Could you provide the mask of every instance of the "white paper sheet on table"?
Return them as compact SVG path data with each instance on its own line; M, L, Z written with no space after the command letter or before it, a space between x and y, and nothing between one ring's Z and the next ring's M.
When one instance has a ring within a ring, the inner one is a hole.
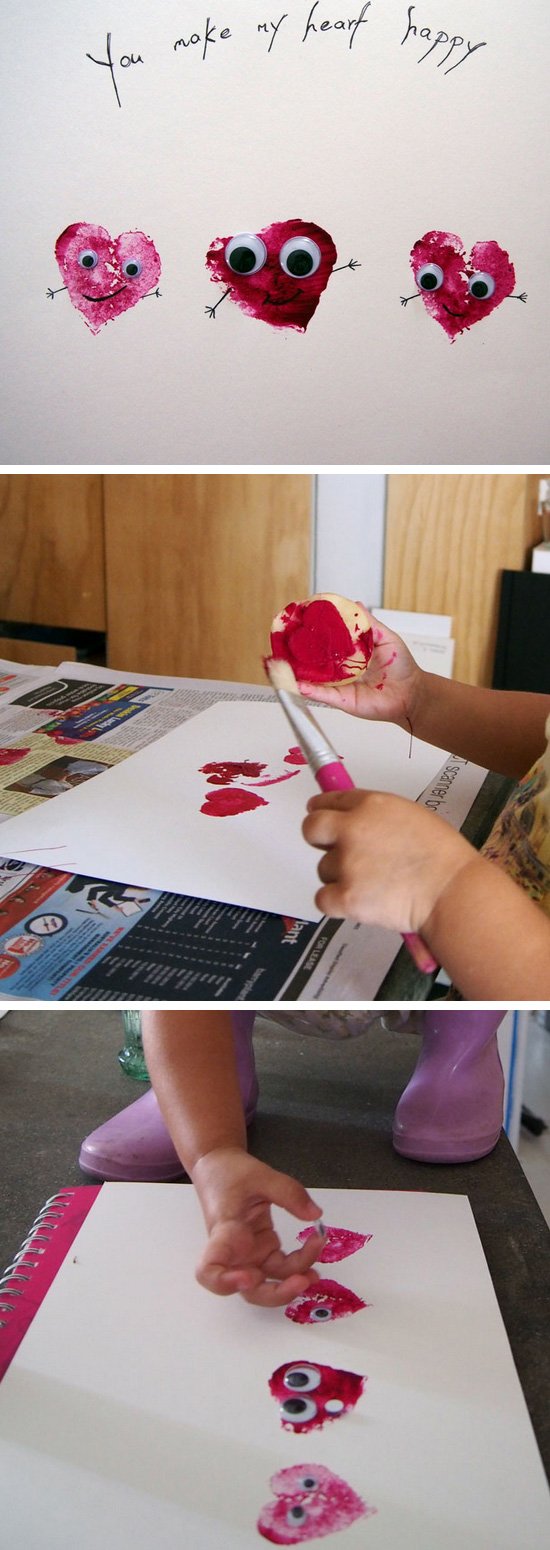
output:
M295 741L279 705L235 702L214 706L78 789L52 799L2 825L2 854L56 868L140 886L201 897L311 920L321 918L312 901L318 884L316 869L319 855L303 842L300 830L308 797L318 790L309 769L303 765L291 779L264 788L250 787L269 804L235 816L217 819L200 811L205 796L221 788L209 784L200 767L212 761L253 759L267 765L259 778L277 777L293 768L283 761ZM380 723L365 723L336 711L322 710L317 717L345 762L356 785L393 792L416 800L444 763L446 752L418 741L396 727Z
M292 1464L323 1464L350 1484L377 1513L326 1539L332 1550L516 1550L546 1545L550 1531L550 1504L538 1451L469 1203L465 1197L411 1192L313 1190L327 1223L374 1234L366 1248L327 1271L371 1304L365 1311L331 1324L298 1326L278 1310L255 1309L236 1297L221 1300L199 1288L193 1272L205 1235L193 1189L163 1185L104 1185L0 1386L0 1483L5 1544L37 1550L92 1550L116 1543L118 1550L258 1550L267 1543L256 1531L258 1513L271 1496L270 1477ZM278 1365L293 1359L316 1361L366 1375L368 1380L355 1411L304 1437L283 1430L267 1381ZM275 1210L286 1248L292 1247L297 1224Z

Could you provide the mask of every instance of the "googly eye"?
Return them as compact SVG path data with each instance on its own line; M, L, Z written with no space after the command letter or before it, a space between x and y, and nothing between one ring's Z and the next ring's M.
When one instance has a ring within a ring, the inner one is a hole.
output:
M280 264L284 271L295 278L306 278L312 275L319 267L321 262L321 252L317 244L311 239L307 237L289 239L283 246L279 255Z
M285 1387L303 1392L313 1390L319 1386L321 1382L321 1374L316 1367L305 1365L300 1365L289 1369L285 1375L284 1380Z
M330 1307L321 1304L313 1307L309 1314L309 1322L323 1322L332 1319L333 1315L332 1309Z
M122 265L122 273L129 279L135 279L142 273L143 265L139 259L130 257Z
M88 271L94 269L98 263L98 255L94 250L90 249L84 250L78 255L78 262L79 266Z
M344 1401L336 1398L326 1400L325 1409L328 1414L335 1415L340 1414L344 1408Z
M304 1523L308 1515L306 1509L297 1503L289 1509L286 1515L286 1520L289 1525L301 1524Z
M316 1416L318 1408L315 1401L304 1396L295 1395L284 1400L280 1407L280 1413L282 1418L291 1422L298 1422L302 1423L312 1420Z
M494 294L495 288L495 281L492 275L485 272L476 272L470 278L468 284L468 289L471 296L479 301L486 301Z
M306 1475L300 1479L299 1484L301 1490L312 1491L318 1488L318 1482L316 1478L310 1475Z
M415 279L419 289L428 292L439 290L444 280L444 273L440 265L427 263L421 266L415 274Z
M225 257L229 267L237 274L248 275L255 273L264 266L267 258L267 249L265 244L259 236L252 234L245 233L232 237L225 248Z

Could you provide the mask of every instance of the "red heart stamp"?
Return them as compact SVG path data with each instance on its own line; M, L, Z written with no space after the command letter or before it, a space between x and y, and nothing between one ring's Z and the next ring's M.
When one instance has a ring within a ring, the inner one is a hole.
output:
M282 1426L296 1433L304 1433L323 1426L326 1421L334 1421L354 1408L362 1394L367 1380L362 1375L318 1363L295 1360L278 1367L269 1380L270 1393L279 1403L279 1410Z
M140 231L127 231L113 239L105 228L89 222L77 222L67 227L58 237L55 248L56 258L72 304L81 312L88 327L95 334L107 323L131 308L157 286L161 271L161 261L152 239Z
M206 263L212 278L225 286L224 292L248 315L279 328L292 328L304 332L318 305L320 297L328 282L337 258L336 248L330 235L314 223L297 219L273 224L256 233L241 233L231 237L220 237L213 240L206 256ZM219 302L214 307L205 309L209 315L214 316Z
M410 258L414 278L427 311L443 328L451 340L488 316L504 300L512 295L515 283L515 270L507 252L495 241L477 242L467 256L460 237L443 231L430 231L414 244ZM414 298L400 298L403 305ZM526 296L515 298L525 301Z
M320 1279L286 1306L284 1315L296 1323L318 1323L327 1322L354 1314L368 1306L359 1296L350 1289L331 1279Z
M371 1241L373 1234L364 1234L343 1228L333 1227L325 1224L322 1250L317 1256L317 1263L335 1263L358 1252L366 1243ZM307 1227L297 1234L298 1241L305 1242L315 1233L315 1228Z
M275 1500L265 1504L260 1513L257 1525L260 1534L273 1543L283 1545L298 1544L345 1529L361 1518L369 1516L376 1512L376 1508L371 1507L341 1478L324 1466L306 1463L282 1469L271 1478L270 1483Z

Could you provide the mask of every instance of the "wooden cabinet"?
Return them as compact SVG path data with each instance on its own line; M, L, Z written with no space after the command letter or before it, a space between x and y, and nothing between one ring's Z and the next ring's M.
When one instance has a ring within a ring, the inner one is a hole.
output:
M384 607L451 614L456 650L454 677L470 683L490 685L495 649L501 571L506 568L522 570L529 565L529 549L541 537L541 524L537 514L539 475L481 474L391 474L388 481Z
M291 598L308 595L310 571L312 482L309 476L279 475L153 475L110 475L105 477L105 516L108 599L109 666L137 671L223 678L236 681L265 682L261 658L268 646L267 628L274 614Z
M7 621L72 630L104 631L106 625L103 522L103 481L101 475L3 474L0 478L0 618Z

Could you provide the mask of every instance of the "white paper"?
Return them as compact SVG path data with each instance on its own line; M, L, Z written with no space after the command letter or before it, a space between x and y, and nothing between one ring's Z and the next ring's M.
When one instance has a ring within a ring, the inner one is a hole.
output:
M372 0L354 38L347 23L363 11L347 0L317 0L303 0L265 9L249 0L220 0L216 8L191 0L119 0L111 7L102 0L29 0L3 7L1 96L9 163L3 210L1 352L4 365L0 455L4 463L114 464L528 464L545 466L550 388L550 323L547 258L550 247L547 110L550 16L547 0L531 0L528 9L492 0ZM247 317L229 297L208 317L224 290L211 281L204 258L213 239L297 218L320 225L335 240L338 272L332 274L305 335ZM100 224L114 236L134 229L150 235L161 257L160 299L152 294L93 335L66 294L46 295L64 284L53 252L57 237L71 222ZM514 296L452 343L419 298L400 304L417 291L408 256L414 243L433 228L458 234L467 254L478 240L496 240L510 255L516 272ZM105 60L109 32L120 107ZM466 40L458 47L433 42L438 33ZM207 17L216 28L215 41L203 47Z
M258 779L277 778L294 767L285 763L285 754L296 744L280 705L236 702L212 707L80 788L47 801L2 825L2 850L6 856L134 885L203 897L309 920L321 918L312 901L317 888L318 853L305 844L300 831L308 798L318 790L308 767L302 766L284 783L262 787L239 780L268 804L230 817L212 817L200 811L205 798L221 788L208 782L200 767L214 760L261 761L267 766ZM410 735L392 725L362 722L339 711L321 710L318 719L358 786L393 792L416 799L441 768L445 752L414 739L409 759Z
M193 1272L205 1235L193 1189L166 1185L104 1185L0 1387L1 1491L5 1543L40 1550L91 1550L115 1540L121 1550L166 1550L194 1545L197 1550L258 1550L267 1543L255 1531L258 1512L271 1496L269 1479L277 1470L299 1463L324 1465L349 1483L377 1514L327 1538L327 1550L465 1550L516 1550L548 1543L550 1508L543 1471L492 1285L466 1197L404 1192L313 1190L327 1223L374 1234L368 1246L326 1272L360 1294L370 1307L331 1325L298 1326L278 1310L255 1309L236 1297L218 1299L198 1287ZM368 1377L355 1411L304 1437L283 1430L267 1381L278 1365L293 1359L317 1361ZM293 1246L298 1224L275 1211L286 1248Z

